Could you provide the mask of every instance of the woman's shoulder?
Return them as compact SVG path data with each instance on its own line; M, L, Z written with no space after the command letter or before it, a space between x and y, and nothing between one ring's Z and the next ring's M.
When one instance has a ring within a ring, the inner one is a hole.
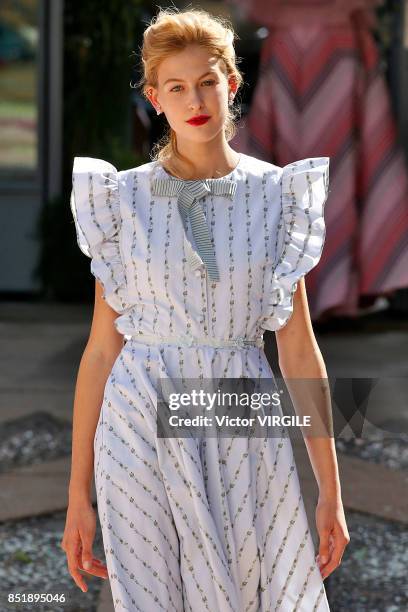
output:
M156 167L158 162L154 161L147 161L149 162L144 162L136 166L133 166L129 168L120 170L118 175L122 178L126 178L133 175L137 175L141 178L146 177L146 178L150 177L152 172L154 171Z
M279 170L279 166L278 166L271 162L257 158L257 157L244 153L240 153L241 157L239 164L239 168L248 172L261 175L266 172L274 172Z
M310 157L296 160L280 166L272 162L266 161L247 154L241 154L242 158L239 167L251 174L258 176L263 176L267 173L278 179L279 183L283 181L288 177L295 174L297 175L309 173L318 174L327 174L329 166L330 157Z
M280 166L272 162L260 159L254 156L241 152L239 162L236 168L238 170L244 170L260 175L266 172L275 173L280 175L284 172L303 172L328 166L330 157L309 157L293 161L283 166ZM110 172L122 175L137 173L141 175L150 175L150 173L160 167L160 162L156 160L145 162L139 165L126 169L118 170L110 161L98 158L78 156L74 158L74 170L79 171Z
M330 158L325 156L298 159L281 166L269 161L263 160L251 155L241 152L238 166L226 177L237 182L263 182L267 186L278 187L285 192L294 190L303 192L306 186L319 179L328 182ZM169 176L162 168L159 160L147 161L141 164L125 169L118 170L108 161L101 159L85 157L76 157L74 161L74 169L77 173L90 172L115 177L119 183L127 184L129 180L133 183L150 183L155 178L165 178Z
M103 159L85 156L75 156L73 162L73 173L83 173L88 172L101 173L106 172L116 173L117 171L116 167L110 162Z
M126 183L128 179L136 175L141 179L150 177L157 164L155 161L145 162L139 165L128 168L122 169L117 168L114 164L107 160L99 158L80 156L75 156L73 163L73 179L79 179L83 176L92 176L94 180L103 179L108 177L118 183Z

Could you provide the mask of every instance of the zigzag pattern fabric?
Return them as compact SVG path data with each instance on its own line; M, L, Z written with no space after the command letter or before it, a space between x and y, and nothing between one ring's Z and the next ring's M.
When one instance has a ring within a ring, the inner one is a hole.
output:
M366 11L348 12L360 5L373 6L375 2L331 2L331 15L324 3L295 2L284 7L272 2L267 13L259 12L265 3L237 0L251 11L251 18L268 25L270 31L262 49L259 77L248 114L242 121L236 137L229 143L235 149L282 166L294 159L318 155L330 156L331 162L331 191L326 213L326 247L318 265L308 276L306 282L312 319L317 319L324 313L351 315L358 313L360 306L369 305L377 297L408 286L408 181L405 160L399 143L389 95L371 28L374 23L373 13Z

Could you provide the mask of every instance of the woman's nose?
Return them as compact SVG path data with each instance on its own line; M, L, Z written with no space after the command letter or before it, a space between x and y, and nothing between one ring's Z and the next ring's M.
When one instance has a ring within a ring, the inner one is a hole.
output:
M202 106L202 102L201 98L198 93L196 94L192 94L189 101L189 107L192 109L201 108Z

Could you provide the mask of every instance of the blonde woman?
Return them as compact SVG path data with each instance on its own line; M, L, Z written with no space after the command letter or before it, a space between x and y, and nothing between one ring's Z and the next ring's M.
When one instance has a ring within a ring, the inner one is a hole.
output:
M158 113L164 113L171 129L151 162L120 172L107 161L79 156L74 161L71 204L80 248L91 260L91 270L95 277L95 307L90 336L80 364L75 393L72 462L66 529L62 543L73 579L80 588L87 590L82 571L110 580L115 610L245 612L276 610L325 611L329 609L323 581L338 565L349 538L345 521L334 445L332 437L307 438L307 447L320 489L316 517L320 551L315 554L289 438L277 437L157 437L156 424L159 380L229 378L274 378L263 349L263 330L276 331L281 371L286 378L325 378L325 366L312 331L303 277L319 261L324 241L323 209L328 194L328 157L301 159L282 168L236 152L227 144L234 134L234 100L242 83L233 47L234 34L227 22L200 10L179 11L162 9L145 31L142 50L142 90ZM96 518L89 497L93 470L107 566L92 555Z

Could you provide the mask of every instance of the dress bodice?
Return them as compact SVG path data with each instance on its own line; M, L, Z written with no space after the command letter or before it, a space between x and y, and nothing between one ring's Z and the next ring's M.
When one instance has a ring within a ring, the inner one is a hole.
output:
M286 324L293 310L293 295L299 279L318 263L325 238L324 207L328 193L329 157L317 157L296 161L282 168L241 153L240 162L230 174L219 179L188 181L171 177L158 162L153 161L132 169L119 171L110 163L100 159L76 157L74 161L71 203L80 248L91 260L91 271L102 284L106 301L119 315L115 322L116 329L124 335L147 334L171 336L177 334L230 338L259 338L265 329L276 331Z

